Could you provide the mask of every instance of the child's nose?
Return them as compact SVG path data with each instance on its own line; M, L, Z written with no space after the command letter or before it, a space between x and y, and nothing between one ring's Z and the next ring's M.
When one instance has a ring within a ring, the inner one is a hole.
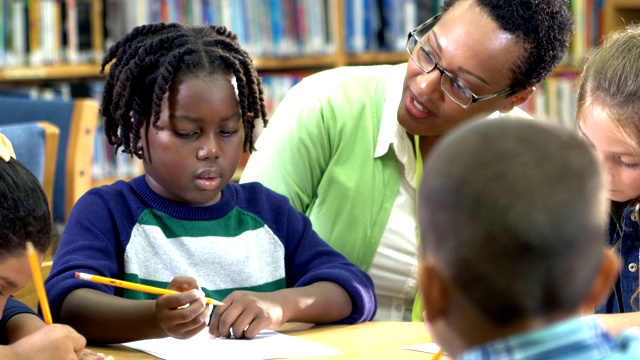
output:
M215 137L216 136L212 136L207 138L203 142L199 150L197 155L199 160L206 160L212 158L218 159L220 155Z

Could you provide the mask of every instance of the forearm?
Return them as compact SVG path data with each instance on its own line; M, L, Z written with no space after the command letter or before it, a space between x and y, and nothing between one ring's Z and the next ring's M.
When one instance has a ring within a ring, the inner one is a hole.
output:
M9 344L12 344L26 336L37 331L45 326L45 323L36 315L29 313L23 313L14 316L6 323L6 333ZM5 358L0 356L3 360Z
M599 314L591 315L597 317L604 325L608 332L615 336L621 333L627 329L634 326L640 326L640 312L633 312L631 313L605 314Z
M118 343L145 339L166 337L167 335L157 322L155 318L155 301L149 300L136 300L126 299L104 293L91 289L77 289L69 294L64 300L60 315L61 321L73 327L90 341L102 343Z
M344 289L335 283L326 281L320 281L307 286L296 288L291 288L278 291L278 296L282 296L283 306L287 315L286 321L290 321L312 323L331 323L342 319L350 315L352 311L352 302L350 297Z

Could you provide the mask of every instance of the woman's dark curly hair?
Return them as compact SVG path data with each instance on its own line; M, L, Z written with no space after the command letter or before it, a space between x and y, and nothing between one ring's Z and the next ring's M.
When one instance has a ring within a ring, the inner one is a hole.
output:
M519 63L511 70L512 74L511 88L518 91L535 85L547 77L562 60L568 49L573 28L573 20L566 0L471 0L487 11L493 20L497 22L501 29L513 35L524 44L525 53ZM461 0L445 0L440 10L444 13Z
M138 145L140 138L140 131L144 126L158 124L162 100L172 82L177 76L186 77L204 75L233 75L236 81L245 134L243 149L247 152L253 151L253 138L254 120L261 118L266 126L267 117L261 81L249 55L239 44L236 35L223 26L187 26L176 23L158 23L136 27L110 48L102 61L101 72L111 63L105 83L101 107L101 114L104 118L104 130L109 143L115 146L116 151L122 146L122 152L142 158L142 152Z
M6 162L0 159L0 258L26 252L26 241L31 241L38 252L44 254L52 243L52 222L47 199L37 178L23 165L13 158Z

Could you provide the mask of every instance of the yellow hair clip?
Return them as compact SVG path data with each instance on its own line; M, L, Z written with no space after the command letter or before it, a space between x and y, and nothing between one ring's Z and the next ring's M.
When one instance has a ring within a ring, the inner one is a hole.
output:
M3 134L0 133L0 158L6 162L8 162L12 156L16 160L16 156L12 145L8 138Z

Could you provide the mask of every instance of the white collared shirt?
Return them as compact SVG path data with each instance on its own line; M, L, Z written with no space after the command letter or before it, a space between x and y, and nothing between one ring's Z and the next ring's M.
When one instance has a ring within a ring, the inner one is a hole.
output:
M397 113L398 105L401 99L405 68L399 66L399 70L387 86L380 131L374 156L379 157L385 154L392 145L396 154L400 169L404 170L404 174L401 178L400 187L392 208L390 219L382 235L381 240L368 273L372 278L376 288L376 294L378 302L378 309L374 321L410 321L413 302L417 289L417 246L418 230L416 220L416 162L413 147L404 128L397 122Z
M374 321L410 321L418 284L417 276L418 266L417 256L419 232L417 220L417 207L416 158L411 141L403 127L398 123L397 112L401 97L406 67L397 67L398 71L387 85L380 129L374 157L384 156L392 145L396 155L396 159L403 174L387 225L382 235L378 248L368 272L375 284L378 308ZM502 116L496 112L486 118L494 118ZM520 110L515 110L519 115L528 116Z

